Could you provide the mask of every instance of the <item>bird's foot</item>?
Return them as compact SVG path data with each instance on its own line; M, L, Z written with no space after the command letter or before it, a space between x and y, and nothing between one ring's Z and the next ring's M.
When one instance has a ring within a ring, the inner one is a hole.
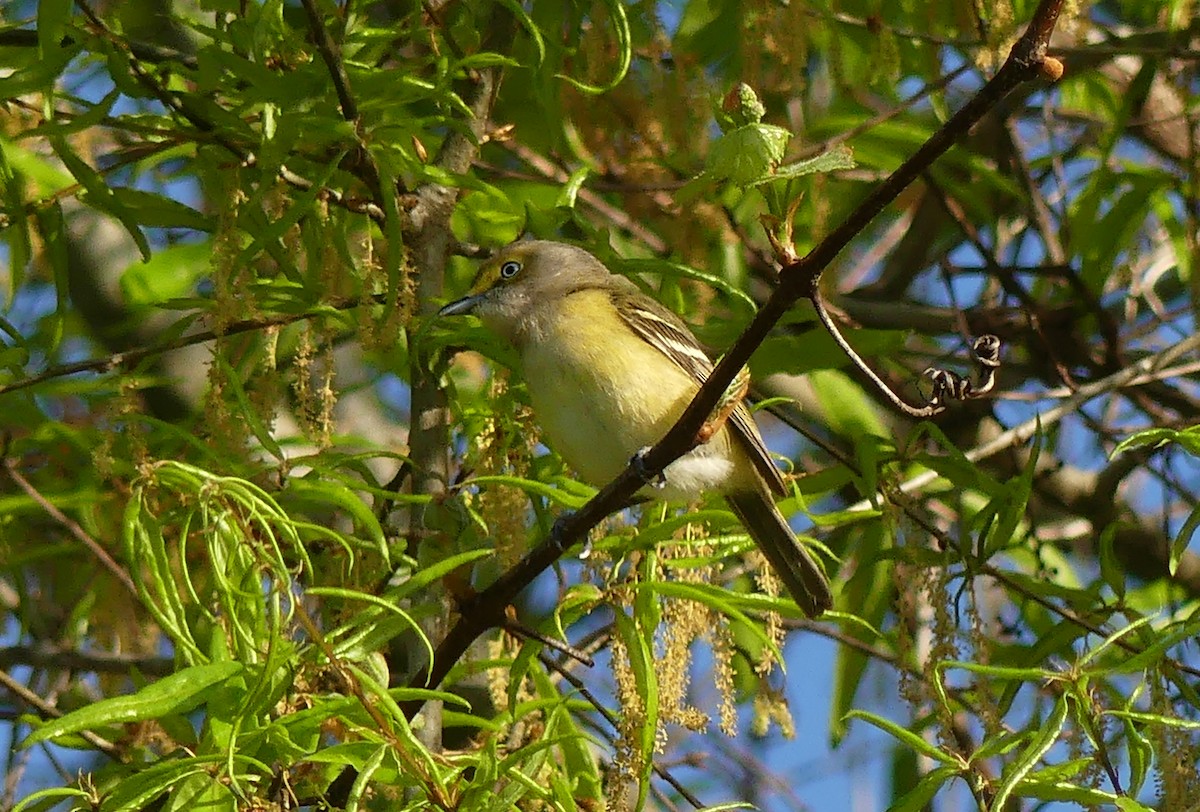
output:
M558 516L553 523L549 536L549 540L560 553L565 553L570 546L568 539L567 524L574 514L572 510Z
M651 447L647 446L642 448L631 458L630 463L636 475L647 485L660 490L666 486L666 478L664 472L651 472L647 466L646 459Z
M568 541L567 523L574 514L572 510L559 516L553 523L549 536L549 541L560 553L565 554L571 545ZM580 560L587 560L592 552L592 544L590 535L584 538L579 556Z

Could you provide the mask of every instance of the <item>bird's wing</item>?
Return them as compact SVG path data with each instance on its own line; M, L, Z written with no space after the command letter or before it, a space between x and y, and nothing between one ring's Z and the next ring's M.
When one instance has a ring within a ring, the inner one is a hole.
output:
M637 290L626 290L623 286L612 291L614 305L622 318L635 334L668 357L700 384L707 380L714 366L689 329L675 314L656 301ZM749 457L770 491L781 497L789 492L782 475L773 462L749 410L740 402L731 413L727 423Z

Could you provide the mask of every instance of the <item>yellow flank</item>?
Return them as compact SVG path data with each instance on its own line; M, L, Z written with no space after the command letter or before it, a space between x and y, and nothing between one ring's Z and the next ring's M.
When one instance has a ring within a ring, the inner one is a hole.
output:
M585 289L561 298L539 321L540 338L521 347L526 382L548 445L563 457L583 479L599 486L617 477L637 451L658 441L675 422L698 388L689 375L663 354L632 332L607 300L611 294L604 290ZM660 493L670 498L692 497L706 490L734 491L755 490L757 475L740 447L731 447L731 435L724 429L709 442L672 464L666 471L667 487Z

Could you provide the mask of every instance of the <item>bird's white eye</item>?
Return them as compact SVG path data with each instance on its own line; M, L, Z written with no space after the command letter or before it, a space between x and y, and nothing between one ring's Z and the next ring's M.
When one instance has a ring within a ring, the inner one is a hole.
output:
M521 269L521 263L509 260L503 263L500 267L499 272L502 279L510 279L516 275Z

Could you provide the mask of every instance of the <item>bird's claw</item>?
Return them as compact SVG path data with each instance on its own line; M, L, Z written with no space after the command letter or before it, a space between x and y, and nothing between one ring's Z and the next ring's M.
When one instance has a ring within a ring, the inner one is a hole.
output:
M641 448L631 459L630 463L636 475L647 485L660 490L666 486L666 477L662 471L652 472L648 469L646 458L651 449L649 446Z
M569 546L566 542L567 532L566 525L568 521L574 514L573 512L567 512L558 516L553 523L549 536L549 540L560 553L565 553Z
M574 514L573 510L562 514L556 518L552 525L549 536L549 540L560 553L565 554L571 545L566 542L567 532L566 524ZM592 550L591 538L589 536L584 538L579 558L585 560L590 557Z

